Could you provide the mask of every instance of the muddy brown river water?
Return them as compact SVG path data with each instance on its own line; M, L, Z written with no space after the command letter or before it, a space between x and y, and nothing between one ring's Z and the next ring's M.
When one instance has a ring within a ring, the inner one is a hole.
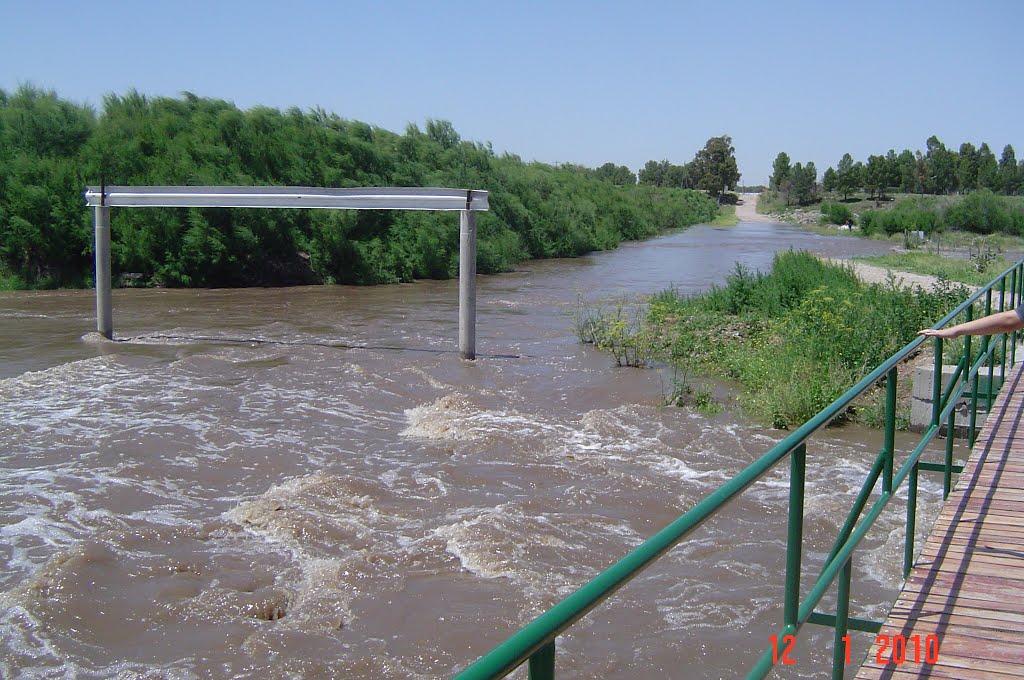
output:
M716 416L659 406L662 379L656 370L615 369L608 357L575 341L570 318L578 300L652 293L671 285L687 293L721 283L737 262L766 271L777 249L806 249L836 257L883 251L887 244L812 234L780 225L743 223L723 230L704 226L574 260L528 262L516 273L479 278L478 361L462 362L457 357L457 282L431 282L371 288L331 287L224 290L119 290L114 293L115 342L96 341L91 291L0 292L0 674L4 678L448 678L686 510L782 438L728 409ZM558 640L559 678L728 678L745 676L781 620L788 471L783 467ZM881 442L881 433L848 426L815 438L809 450L806 572L820 564ZM854 615L879 618L896 596L902 551L903 510L897 503L857 555ZM781 677L828 678L832 630L809 628ZM937 513L940 486L924 481L921 517ZM871 641L860 634L853 657Z

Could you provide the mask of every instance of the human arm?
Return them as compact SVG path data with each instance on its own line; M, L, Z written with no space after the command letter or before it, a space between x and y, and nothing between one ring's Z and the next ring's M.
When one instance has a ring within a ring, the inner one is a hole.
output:
M941 329L924 329L918 332L922 335L931 337L954 338L966 335L988 335L1004 333L1024 328L1024 319L1021 315L1021 307L1019 309L1000 312L967 322Z

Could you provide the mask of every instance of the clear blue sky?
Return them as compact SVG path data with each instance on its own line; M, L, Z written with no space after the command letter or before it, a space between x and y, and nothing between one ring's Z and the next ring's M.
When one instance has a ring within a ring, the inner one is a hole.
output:
M987 142L997 157L1008 142L1024 157L1024 94L1020 43L1024 19L1024 2L1013 0L809 2L557 2L413 2L191 1L76 2L0 0L0 89L10 91L25 82L100 110L105 95L134 89L152 96L176 96L184 91L234 102L238 107L320 108L396 131L429 118L450 119L464 139L484 142L531 160L599 165L607 161L637 169L650 159L685 163L711 136L731 135L744 184L765 182L778 151L786 151L794 162L815 161L820 174L848 151L858 160L891 149L924 149L927 137L935 133L948 147Z

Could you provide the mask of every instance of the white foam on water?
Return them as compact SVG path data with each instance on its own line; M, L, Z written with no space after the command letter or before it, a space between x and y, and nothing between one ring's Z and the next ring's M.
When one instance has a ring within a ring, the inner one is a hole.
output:
M505 583L515 594L546 604L591 578L612 557L622 556L646 538L617 514L630 515L631 488L672 503L718 486L745 462L778 440L744 425L712 423L699 414L632 405L548 414L521 395L477 391L433 397L452 388L417 366L390 373L374 370L382 358L359 351L362 364L337 364L337 352L307 348L286 367L274 366L282 351L244 346L221 348L139 368L112 354L0 382L0 435L15 442L14 467L54 460L53 447L66 461L0 480L0 497L25 499L23 517L0 530L0 542L15 547L5 566L27 576L48 556L73 550L82 538L102 536L119 552L149 566L166 557L159 540L120 537L156 525L187 528L189 522L217 520L223 524L204 544L209 572L216 574L223 556L274 568L258 597L213 579L203 584L205 595L188 600L188 615L214 621L285 613L251 636L241 654L282 652L287 637L271 640L279 631L329 635L354 623L355 599L399 593L407 574L456 574ZM770 604L755 592L744 605L714 600L695 615L693 601L706 593L680 587L657 602L670 631L702 621L722 631L763 615ZM833 514L836 497L855 494L866 465L839 461L823 473L808 472L807 516L813 520ZM29 663L42 676L111 677L61 660L23 619L0 622L4 650L22 644L40 659ZM263 447L288 456L295 476L274 486L235 484L233 472L245 452ZM789 476L784 462L777 473L752 490L754 510L784 507ZM902 546L886 525L878 559L859 561L866 571L878 568L880 583L893 571L888 555ZM168 472L148 478L143 452L174 438ZM781 547L773 537L758 545L746 540L756 517L730 537L716 536L721 548L737 540L745 555ZM106 493L135 493L147 506L115 514L97 501ZM727 554L720 564L727 579L762 577L757 570ZM170 678L194 662L184 657L179 665L152 667ZM620 508L603 497L610 485L628 503ZM389 661L401 678L417 674L394 659ZM539 360L562 372L566 358ZM680 547L680 560L701 555L699 550ZM374 410L373 399L400 406ZM400 441L375 445L400 430ZM681 442L676 426L694 436ZM145 670L125 665L126 675ZM225 503L236 507L220 516Z
M520 414L514 411L491 411L475 407L463 395L450 394L439 398L430 403L405 410L408 426L399 433L403 436L437 440L475 440L489 436L512 437L532 437L545 432L557 431L553 427L534 417Z
M488 579L507 579L528 598L538 601L566 595L597 574L597 567L582 565L595 564L592 554L624 554L643 540L625 521L578 513L534 515L524 512L517 502L489 508L462 509L448 522L432 530L433 535L443 539L446 552L456 558L460 567L478 577Z
M0 677L7 678L25 677L78 678L80 668L72 661L65 659L63 654L55 648L45 632L46 626L19 603L13 596L3 591L0 595L0 648L4 649L4 654L0 655Z

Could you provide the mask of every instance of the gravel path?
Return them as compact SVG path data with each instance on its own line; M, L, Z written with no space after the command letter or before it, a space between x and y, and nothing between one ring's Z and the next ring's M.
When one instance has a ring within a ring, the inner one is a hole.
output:
M835 264L844 264L852 267L856 275L866 283L886 283L889 279L890 272L895 273L897 285L905 287L918 286L929 291L938 279L932 276L896 271L851 260L822 258L826 261ZM740 200L736 208L736 214L739 220L746 222L781 223L777 218L757 213L756 207L760 194L752 193L745 193L740 195ZM973 292L978 287L968 286Z
M824 261L834 264L847 265L851 267L856 275L865 283L886 283L889 279L890 272L895 275L897 284L902 287L910 287L917 286L930 291L933 285L939 280L933 276L891 270L851 260L822 258ZM973 286L965 286L973 292L979 288Z
M759 194L753 193L744 193L739 196L739 202L736 207L736 215L739 220L745 222L781 223L778 219L767 215L760 214L756 212L756 207L759 198Z

